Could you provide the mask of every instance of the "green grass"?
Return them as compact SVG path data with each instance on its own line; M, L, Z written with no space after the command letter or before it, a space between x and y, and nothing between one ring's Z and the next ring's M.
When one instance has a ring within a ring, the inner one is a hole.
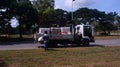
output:
M95 36L95 40L103 40L116 39L120 39L120 36L118 35L116 36Z
M119 62L120 64L120 47L75 47L73 48L52 48L47 51L44 51L44 49L27 50L18 50L4 51L0 51L0 67L118 67L120 66Z

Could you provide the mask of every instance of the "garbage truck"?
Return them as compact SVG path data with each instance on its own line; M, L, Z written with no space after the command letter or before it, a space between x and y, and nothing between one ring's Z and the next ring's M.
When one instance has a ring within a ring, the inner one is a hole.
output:
M90 44L90 42L95 42L94 35L94 31L92 26L90 25L88 25L80 24L75 26L71 25L63 27L55 27L43 28L39 28L38 42L39 40L40 44L43 44L43 39L42 38L44 34L45 31L47 31L49 36L49 46L57 46L57 44L75 44L85 46L89 46Z

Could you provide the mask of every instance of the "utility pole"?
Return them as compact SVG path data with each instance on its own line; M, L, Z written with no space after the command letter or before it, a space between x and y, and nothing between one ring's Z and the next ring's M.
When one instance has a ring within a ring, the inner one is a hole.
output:
M73 9L73 1L74 1L76 0L72 0L72 20L74 20Z
M72 7L71 20L72 26L72 30L74 37L74 41L75 39L75 26L74 19L73 6L73 2L76 0L72 0Z

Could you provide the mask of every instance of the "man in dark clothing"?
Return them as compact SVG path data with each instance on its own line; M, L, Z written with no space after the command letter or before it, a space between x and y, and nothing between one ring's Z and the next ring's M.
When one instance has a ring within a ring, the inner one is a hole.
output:
M49 39L48 33L49 32L45 31L43 36L44 44L44 49L47 50L48 49L48 45Z

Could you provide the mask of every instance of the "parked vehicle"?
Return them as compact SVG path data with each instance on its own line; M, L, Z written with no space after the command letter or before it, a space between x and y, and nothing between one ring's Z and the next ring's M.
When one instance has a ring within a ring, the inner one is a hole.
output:
M41 40L39 39L37 40L42 41L44 40L42 40L41 36L42 37L45 31L47 31L49 36L49 40L50 38L49 42L49 46L57 46L57 44L75 44L79 45L88 46L90 42L95 42L94 37L94 31L92 26L90 25L86 25L82 24L80 25L75 25L77 26L70 25L66 27L57 27L43 28L39 28L39 38L41 38ZM41 44L44 42L40 42Z

